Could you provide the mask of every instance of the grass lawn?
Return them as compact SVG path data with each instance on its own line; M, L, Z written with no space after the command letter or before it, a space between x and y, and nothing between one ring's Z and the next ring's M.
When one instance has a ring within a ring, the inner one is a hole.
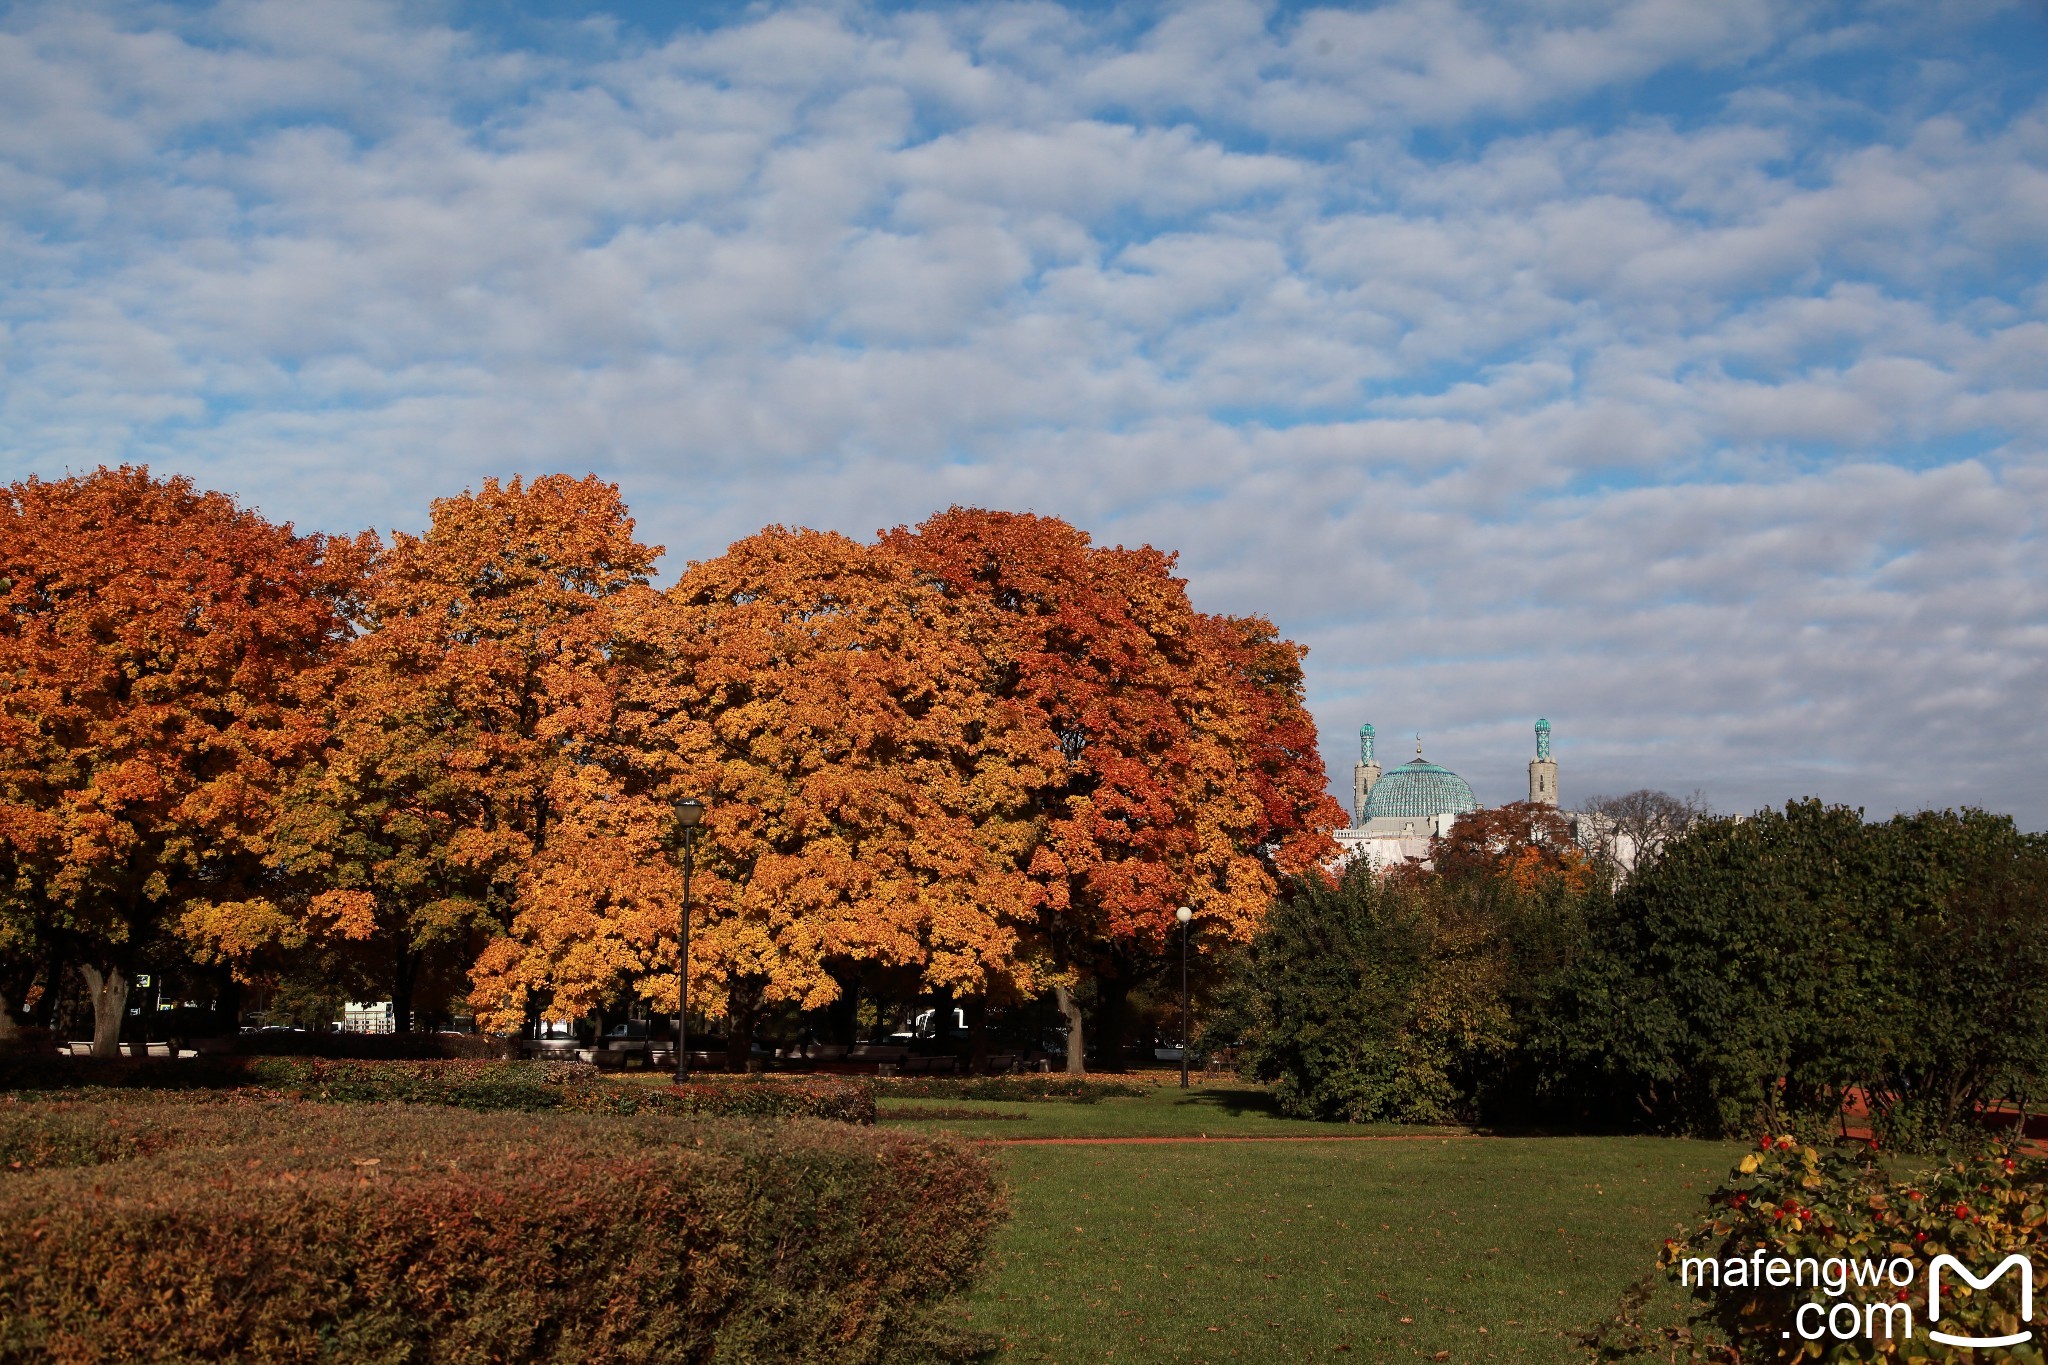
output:
M1703 1195L1741 1154L1737 1145L1631 1138L1464 1138L1448 1135L1417 1141L996 1146L1011 1181L1013 1212L982 1288L957 1310L1006 1342L1005 1362L1403 1361L1577 1362L1584 1357L1562 1333L1611 1311L1622 1288L1653 1265L1657 1246L1697 1213ZM888 1100L890 1121L1001 1139L1029 1136L1291 1135L1414 1131L1301 1124L1273 1116L1259 1091L1218 1087L1183 1098L1177 1090L1090 1105ZM1023 1120L907 1120L909 1112L934 1109L1032 1110Z
M1145 1098L1078 1103L1064 1101L1002 1102L960 1099L922 1100L883 1098L878 1101L878 1117L886 1123L913 1122L919 1114L959 1115L966 1113L1006 1116L983 1119L940 1117L919 1125L976 1137L1004 1139L1113 1136L1284 1136L1451 1133L1463 1130L1308 1122L1280 1117L1265 1091L1236 1084L1179 1090L1177 1086L1161 1086Z

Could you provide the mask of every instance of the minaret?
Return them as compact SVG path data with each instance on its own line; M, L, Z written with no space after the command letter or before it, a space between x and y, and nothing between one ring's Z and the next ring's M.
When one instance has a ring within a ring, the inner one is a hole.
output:
M1534 804L1556 807L1559 803L1559 794L1557 765L1552 757L1551 727L1547 719L1539 719L1535 724L1536 744L1536 757L1528 764L1529 782L1528 802Z
M1381 769L1374 757L1375 730L1371 723L1362 724L1359 732L1361 757L1354 770L1354 827L1363 827L1366 822L1365 809L1367 797L1381 776Z

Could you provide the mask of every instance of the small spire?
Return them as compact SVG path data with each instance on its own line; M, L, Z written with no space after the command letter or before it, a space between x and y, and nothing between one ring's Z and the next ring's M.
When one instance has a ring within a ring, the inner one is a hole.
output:
M1416 760L1421 761L1423 757L1422 737L1419 732L1416 736Z

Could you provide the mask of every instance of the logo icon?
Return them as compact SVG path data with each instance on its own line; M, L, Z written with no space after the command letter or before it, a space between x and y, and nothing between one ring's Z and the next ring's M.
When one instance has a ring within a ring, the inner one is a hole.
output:
M2031 1340L2032 1332L2028 1330L2005 1336L1980 1338L1955 1335L1936 1330L1933 1325L1941 1316L1941 1276L1944 1266L1951 1268L1973 1289L1986 1290L2009 1270L2017 1267L2021 1277L2021 1321L2031 1321L2033 1291L2031 1263L2026 1256L2016 1253L2009 1256L1988 1274L1980 1279L1951 1254L1938 1255L1929 1265L1928 1338L1944 1344L1966 1348L2007 1347Z

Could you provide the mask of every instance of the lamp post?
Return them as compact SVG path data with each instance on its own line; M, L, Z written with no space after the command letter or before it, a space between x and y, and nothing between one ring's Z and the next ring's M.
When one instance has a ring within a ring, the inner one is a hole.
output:
M1180 1085L1184 1089L1189 1088L1190 1019L1188 973L1190 927L1193 913L1190 907L1183 905L1176 910L1176 917L1181 927L1182 935L1181 994L1182 1016L1181 1073Z
M692 796L677 803L677 820L682 832L684 859L683 894L680 915L679 992L676 1037L676 1083L681 1084L688 1082L687 1005L691 887L695 838L705 810L704 802Z

